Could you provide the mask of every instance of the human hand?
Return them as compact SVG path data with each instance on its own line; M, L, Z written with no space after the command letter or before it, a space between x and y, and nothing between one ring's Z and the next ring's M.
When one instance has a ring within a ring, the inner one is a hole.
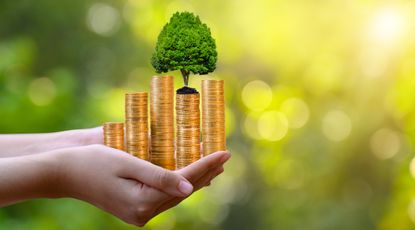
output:
M60 132L32 134L0 134L0 149L1 147L0 157L6 157L23 156L51 151L56 149L97 144L103 144L103 134L102 127L95 127L97 128L81 129L64 131Z
M56 175L56 183L55 192L58 197L71 197L86 201L110 213L131 224L142 226L159 213L176 205L193 192L209 184L212 179L223 171L223 163L231 156L225 152L214 153L178 171L170 171L159 167L118 150L99 145L79 147L58 150L53 155L60 162ZM193 185L189 184L189 180Z
M162 212L175 206L188 197L178 197L167 194L148 186L145 185L139 188L144 196L139 196L139 204L136 209L136 218L131 220L133 222L125 221L138 226L143 226L154 217ZM176 171L178 173L186 178L192 183L194 188L193 193L204 187L209 185L213 179L224 171L223 164L230 158L230 154L228 152L221 151L209 155L195 162L188 166Z

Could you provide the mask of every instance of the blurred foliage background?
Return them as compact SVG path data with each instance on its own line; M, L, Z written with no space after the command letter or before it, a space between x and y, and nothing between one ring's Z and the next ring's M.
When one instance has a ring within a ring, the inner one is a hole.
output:
M145 229L415 229L415 163L413 151L415 138L415 1L388 1L359 0L341 1L286 1L264 0L255 1L235 0L224 1L158 0L108 0L36 1L0 1L0 132L5 133L48 132L97 126L106 121L123 121L123 96L128 91L149 90L150 77L154 75L150 60L158 33L174 12L186 10L196 13L211 29L218 47L219 58L217 70L208 77L226 80L227 143L234 157L227 165L225 173L208 188L201 191L175 208L153 219ZM0 229L135 229L91 205L71 199L35 200L0 209ZM203 77L192 75L190 85L198 88ZM177 89L182 83L179 73L175 71Z

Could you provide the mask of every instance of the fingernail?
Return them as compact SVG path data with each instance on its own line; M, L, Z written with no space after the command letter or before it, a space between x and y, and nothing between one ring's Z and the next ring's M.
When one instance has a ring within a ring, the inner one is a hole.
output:
M178 186L179 191L185 195L189 195L191 194L193 190L193 186L189 183L185 181L180 181L179 185Z
M220 160L220 163L225 163L231 156L227 151L227 154L223 156Z

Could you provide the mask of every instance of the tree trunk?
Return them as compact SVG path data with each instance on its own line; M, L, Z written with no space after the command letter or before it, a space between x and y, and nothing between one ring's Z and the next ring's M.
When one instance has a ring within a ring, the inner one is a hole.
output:
M184 83L185 86L188 87L188 83L189 77L190 72L182 69L181 72L183 77Z

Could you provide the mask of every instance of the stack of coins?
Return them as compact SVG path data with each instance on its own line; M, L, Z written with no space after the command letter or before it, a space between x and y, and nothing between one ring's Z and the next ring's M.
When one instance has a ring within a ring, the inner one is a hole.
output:
M224 93L224 80L202 80L202 131L203 151L203 155L205 156L214 152L222 150L226 150L225 121L225 116Z
M195 93L191 94L176 94L176 124L177 128L176 137L176 156L177 168L182 168L200 159L200 121L199 98L199 93Z
M151 81L150 106L151 136L151 140L150 159L152 163L171 170L175 170L174 147L174 124L173 103L174 99L173 84L173 77L171 76L160 77L154 76Z
M138 92L136 93L129 93L125 94L125 114L126 136L126 142L127 152L131 154L144 160L149 160L148 147L148 96L147 92Z
M103 125L103 129L104 143L106 146L125 151L124 150L124 123L120 122L108 122Z

